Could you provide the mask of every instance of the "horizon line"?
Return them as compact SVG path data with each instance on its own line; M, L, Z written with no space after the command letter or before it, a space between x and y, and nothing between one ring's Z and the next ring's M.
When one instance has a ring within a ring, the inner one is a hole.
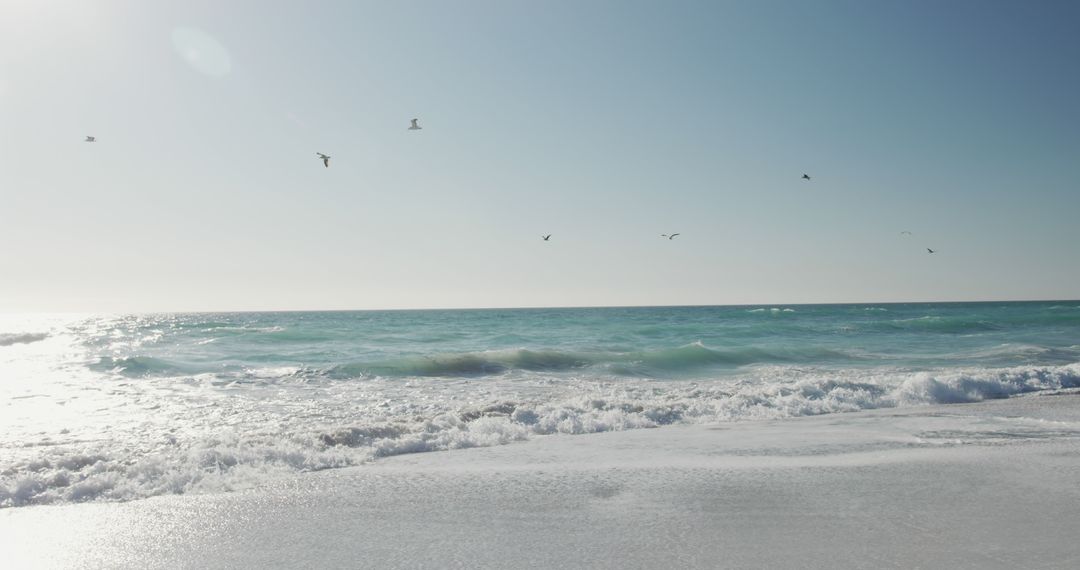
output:
M1049 298L1045 299L991 299L951 301L934 300L827 302L765 303L686 304L592 305L516 306L454 307L389 308L334 308L312 309L252 309L230 310L162 310L110 311L0 311L0 315L15 315L84 314L88 315L105 314L139 315L144 314L190 314L299 313L363 312L463 311L533 310L590 309L629 309L674 308L750 307L773 306L778 307L868 305L942 304L1020 303L1080 302L1080 298L1070 299Z

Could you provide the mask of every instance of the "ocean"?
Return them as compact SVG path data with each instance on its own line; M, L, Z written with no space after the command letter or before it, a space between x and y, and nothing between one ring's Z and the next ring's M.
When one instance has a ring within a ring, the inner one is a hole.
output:
M1080 301L1039 302L383 311L96 315L6 315L0 323L0 507L91 501L121 501L165 494L193 494L237 490L305 472L362 465L393 455L499 445L532 439L690 423L742 422L883 408L973 402L1025 393L1080 387Z

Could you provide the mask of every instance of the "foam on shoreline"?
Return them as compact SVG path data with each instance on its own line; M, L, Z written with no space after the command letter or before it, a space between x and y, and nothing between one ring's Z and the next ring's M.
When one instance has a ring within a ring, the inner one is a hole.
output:
M319 567L443 568L657 567L665 564L684 568L799 567L803 568L872 567L1069 568L1080 554L1080 544L1072 539L1080 455L1080 397L1075 389L965 405L935 405L812 417L604 433L572 438L540 438L526 445L501 446L451 453L401 455L372 465L272 480L242 492L160 497L122 503L95 503L0 510L0 536L5 537L5 561L16 568Z
M165 494L206 493L244 489L291 474L366 464L377 458L404 454L493 446L551 435L574 435L684 424L750 421L841 413L872 409L975 402L1033 392L1080 387L1080 363L1066 366L955 370L901 374L880 370L849 370L832 373L784 370L785 381L760 381L750 378L738 382L690 383L651 382L568 385L560 397L522 398L520 393L491 386L483 399L453 403L454 393L438 390L422 398L412 386L391 386L383 396L364 401L347 392L348 409L299 408L296 415L275 414L282 425L236 430L216 425L233 417L263 413L242 398L221 396L209 405L201 403L199 430L144 432L122 447L72 431L22 446L22 453L0 470L0 507L101 500L121 501ZM174 414L191 416L186 403L177 402ZM759 375L777 374L777 369L761 369Z

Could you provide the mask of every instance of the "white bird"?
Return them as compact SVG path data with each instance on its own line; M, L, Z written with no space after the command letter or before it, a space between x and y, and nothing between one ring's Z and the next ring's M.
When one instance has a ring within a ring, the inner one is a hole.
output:
M929 254L933 254L938 252L930 248L926 248Z
M675 237L682 234L676 233L674 233L669 235L667 234L661 234L661 237L665 237L671 240Z
M325 167L329 167L329 160L331 157L322 153L317 152L316 154L321 158L323 162Z
M411 126L407 129L410 130L422 130L422 127L418 125L418 120L417 118L413 118L412 120L411 118Z
M912 235L912 232L908 231L905 230L905 231L900 232L900 235L908 235L908 236Z
M91 143L96 142L96 137L92 136L86 136L86 138L84 142L89 142Z
M811 180L811 177L808 175L804 173L801 178L806 180L809 181Z

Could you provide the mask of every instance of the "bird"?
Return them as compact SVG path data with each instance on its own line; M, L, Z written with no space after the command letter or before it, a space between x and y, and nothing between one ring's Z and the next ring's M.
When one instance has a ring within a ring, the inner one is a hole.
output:
M936 251L930 248L926 248L929 254L933 254L937 252Z
M96 137L92 136L86 136L86 138L84 142L87 142L91 143L96 142Z
M315 153L321 158L323 162L325 167L329 167L329 160L331 157L322 153L319 152Z
M551 234L546 234L548 235L541 236L544 242L545 241L549 241Z
M420 130L423 128L422 127L418 125L418 120L417 118L413 118L412 120L411 118L411 126L407 129L410 130Z
M912 235L912 232L904 230L906 231L900 231L900 235Z
M804 173L801 178L807 180L807 181L811 180L811 177L808 175Z
M667 234L661 234L661 237L665 237L671 240L675 237L682 234L676 233L674 233L669 235Z

